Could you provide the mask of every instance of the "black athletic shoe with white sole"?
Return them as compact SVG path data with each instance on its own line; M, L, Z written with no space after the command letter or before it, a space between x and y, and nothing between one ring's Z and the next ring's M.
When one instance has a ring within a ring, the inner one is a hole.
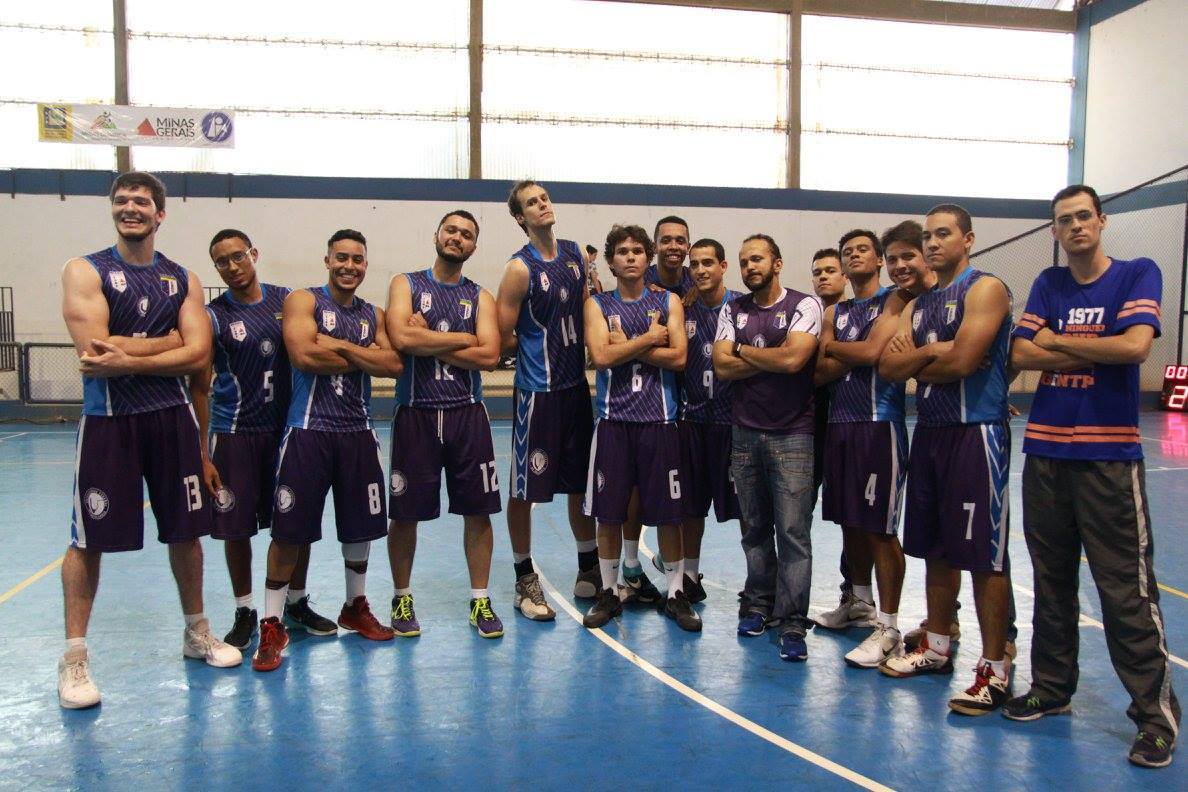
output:
M253 636L256 632L258 624L257 611L244 606L236 608L233 627L224 638L224 643L241 650L245 649L251 642Z

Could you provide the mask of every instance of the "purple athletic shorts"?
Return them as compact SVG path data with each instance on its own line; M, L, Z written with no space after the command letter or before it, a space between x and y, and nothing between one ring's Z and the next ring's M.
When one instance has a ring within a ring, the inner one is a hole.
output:
M211 459L219 473L223 488L213 497L214 526L211 536L223 540L238 540L251 538L260 529L270 528L277 457L280 438L279 433L265 432L261 433L213 433L210 439Z
M324 505L327 492L332 488L338 540L343 543L366 542L386 536L387 530L384 497L384 478L379 441L374 431L331 432L289 427L282 437L278 458L271 537L285 544L308 544L320 540Z
M680 440L676 423L632 423L604 419L599 421L595 429L585 503L586 513L604 523L613 524L625 522L632 489L638 486L641 523L647 525L675 525L681 520Z
M593 415L589 387L584 381L567 389L549 392L516 391L514 397L515 412L513 430L512 481L510 497L531 502L551 502L555 493L581 493L585 491L593 424Z
M432 520L440 516L440 471L445 470L450 513L466 516L495 514L502 510L488 413L483 404L477 403L451 409L440 409L399 406L393 418L390 485L389 494L389 516L394 520Z
M157 525L158 540L163 543L182 543L210 533L212 526L210 499L203 483L198 424L192 406L185 404L153 411L119 416L81 416L78 430L71 546L92 551L113 552L142 549L144 540L144 480L148 486L149 498Z
M901 422L885 421L832 423L828 425L824 458L824 483L822 497L822 514L824 518L847 528L859 528L876 534L893 535L897 533L901 513L907 466L908 444L905 425Z
M918 424L911 445L903 548L906 554L920 558L944 560L951 567L969 571L1002 572L1005 564L1009 524L1008 495L1009 457L1009 430L1004 423L932 426Z
M682 496L682 517L689 519L706 518L712 501L717 522L739 519L741 513L730 469L732 442L732 425L681 420L678 424L681 452L680 484Z

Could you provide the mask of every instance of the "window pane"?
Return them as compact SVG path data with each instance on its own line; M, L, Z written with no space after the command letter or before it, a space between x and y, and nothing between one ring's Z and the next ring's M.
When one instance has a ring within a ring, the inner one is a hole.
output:
M113 27L112 3L93 0L37 0L37 2L12 2L4 4L3 24L66 26L74 28L88 27L105 30L110 40Z

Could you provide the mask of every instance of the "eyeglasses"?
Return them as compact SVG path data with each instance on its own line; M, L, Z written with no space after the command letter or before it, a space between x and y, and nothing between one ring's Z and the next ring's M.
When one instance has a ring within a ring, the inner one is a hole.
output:
M249 257L248 251L244 250L239 250L230 254L223 256L214 259L214 265L217 270L223 270L227 269L233 264L237 266L243 264Z
M1090 210L1081 210L1075 213L1066 215L1062 215L1056 218L1056 224L1062 227L1066 227L1072 224L1074 218L1081 223L1086 223L1093 219L1097 214Z

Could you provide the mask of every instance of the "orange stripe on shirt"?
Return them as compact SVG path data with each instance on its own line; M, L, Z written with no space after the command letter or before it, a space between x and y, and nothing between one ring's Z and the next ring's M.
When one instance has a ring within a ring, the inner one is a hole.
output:
M1154 308L1143 306L1120 311L1116 318L1120 319L1137 314L1149 314L1161 319L1161 312L1159 308Z
M1137 427L1131 426L1100 426L1082 425L1067 427L1045 425L1029 422L1026 429L1066 435L1083 433L1104 434L1124 434L1129 433L1137 435L1138 431Z
M1138 443L1140 439L1137 433L1129 436L1117 435L1081 434L1070 436L1044 433L1027 430L1025 434L1025 438L1042 441L1066 444L1087 443L1110 443L1121 444Z
M1151 299L1139 299L1130 301L1124 302L1122 306L1123 309L1136 306L1144 305L1159 308L1159 302Z

